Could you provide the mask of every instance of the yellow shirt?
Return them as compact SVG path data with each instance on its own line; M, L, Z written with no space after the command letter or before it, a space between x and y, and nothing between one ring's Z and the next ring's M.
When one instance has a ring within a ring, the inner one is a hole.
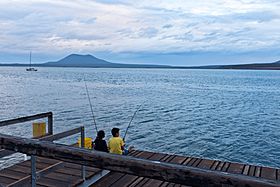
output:
M113 137L109 139L108 144L109 152L111 153L118 154L122 154L122 150L121 147L124 146L124 142L122 138L120 137Z

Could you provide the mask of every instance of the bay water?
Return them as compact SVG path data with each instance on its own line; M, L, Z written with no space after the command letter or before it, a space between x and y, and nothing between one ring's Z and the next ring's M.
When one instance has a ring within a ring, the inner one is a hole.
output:
M133 114L139 105L143 104L131 124L126 139L126 144L135 146L137 149L214 159L275 167L280 167L280 119L279 115L280 109L280 71L232 70L198 70L176 69L121 69L67 68L38 68L38 72L28 72L22 67L0 67L0 121L28 115L51 111L54 113L54 133L65 131L80 126L85 126L87 136L94 138L96 134L85 87L84 79L86 80L98 129L105 130L107 141L110 136L110 130L114 127L120 128L122 136ZM0 128L0 133L24 137L32 137L32 121ZM16 161L25 159L20 153L12 156L0 159L0 168L6 167ZM59 140L59 143L69 144L77 141L79 135Z

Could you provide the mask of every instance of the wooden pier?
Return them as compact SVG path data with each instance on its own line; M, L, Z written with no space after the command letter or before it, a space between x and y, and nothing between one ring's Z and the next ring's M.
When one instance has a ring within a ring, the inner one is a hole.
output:
M14 124L19 120L20 122L32 120L38 117L48 117L50 127L48 127L49 131L45 136L32 139L17 137L8 135L0 134L0 157L16 152L20 152L31 156L31 159L14 165L10 167L0 170L0 186L42 186L46 187L67 186L89 186L106 187L113 186L120 187L127 186L131 187L150 186L160 187L199 186L224 186L228 187L235 186L254 187L269 186L280 186L280 169L267 167L198 158L171 154L159 153L137 150L132 151L128 156L115 155L86 149L54 143L52 141L78 133L84 138L84 128L80 127L64 132L57 134L53 134L52 127L53 123L49 112L42 115L37 115L0 122L0 126ZM84 145L83 140L80 144Z

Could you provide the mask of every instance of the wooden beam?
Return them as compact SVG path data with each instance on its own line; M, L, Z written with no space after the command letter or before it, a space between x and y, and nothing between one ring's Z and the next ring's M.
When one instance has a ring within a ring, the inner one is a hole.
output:
M9 120L1 121L0 123L0 127L6 126L18 123L21 123L34 120L43 118L47 117L52 116L52 112L48 112L46 113L42 113L34 115L23 117L18 118ZM52 121L51 122L52 124Z
M8 156L17 152L14 151L7 150L3 149L0 149L0 158ZM42 139L43 138L52 136L53 135L46 134L40 137L35 137L32 139Z
M77 128L63 132L55 134L56 135L51 135L40 138L39 139L39 140L48 141L53 141L57 140L73 135L81 132L83 127L77 127Z
M279 181L273 180L269 180L247 176L226 173L224 172L208 170L168 163L147 160L135 158L128 156L117 155L101 152L88 150L44 141L35 140L0 134L0 148L16 151L31 155L35 155L68 162L78 164L129 174L176 183L197 187L208 186L224 186L229 185L241 187L273 187L280 186Z
M33 139L36 139L46 141L53 141L57 140L73 135L81 132L82 131L82 127L80 127L67 131L55 134L56 135L47 134L41 137L36 137ZM16 153L13 151L3 149L0 149L0 158Z

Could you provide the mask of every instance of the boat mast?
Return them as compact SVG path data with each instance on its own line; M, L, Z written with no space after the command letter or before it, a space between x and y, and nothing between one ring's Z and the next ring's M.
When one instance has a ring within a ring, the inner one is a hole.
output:
M30 62L29 66L31 69L31 58L32 52L30 50Z

